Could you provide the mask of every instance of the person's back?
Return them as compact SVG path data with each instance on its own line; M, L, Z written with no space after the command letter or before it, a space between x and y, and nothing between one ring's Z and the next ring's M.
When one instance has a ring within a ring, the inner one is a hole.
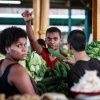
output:
M86 70L95 70L99 73L96 74L100 77L100 61L94 58L91 58L91 59L87 61L81 60L77 61L75 65L73 66L69 72L68 76L69 84L70 89L74 84L74 83L78 83L80 78L84 75Z
M75 84L73 83L77 83L79 81L80 77L81 77L85 74L85 70L97 70L98 74L99 77L100 75L100 61L94 58L90 58L86 53L85 51L86 41L86 37L84 32L80 30L73 30L73 32L72 30L68 36L68 40L67 38L68 42L68 48L70 52L74 55L76 62L69 72L68 75L68 84L69 92L70 96L74 96L74 94L70 92L70 88ZM66 60L67 62L67 59Z

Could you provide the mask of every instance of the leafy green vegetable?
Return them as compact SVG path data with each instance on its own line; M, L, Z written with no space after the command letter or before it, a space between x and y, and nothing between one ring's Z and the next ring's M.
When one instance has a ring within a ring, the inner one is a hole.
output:
M0 60L5 58L5 56L0 53Z
M29 48L28 52L28 56L26 60L26 68L28 72L32 77L33 78L39 78L37 77L41 78L45 75L44 74L46 71L47 70L46 63L41 56L36 53L35 51L33 52L32 53L30 49L32 48Z
M100 41L92 41L91 43L87 45L85 51L86 49L86 52L89 56L93 58L98 58L96 59L100 60Z
M62 52L68 55L69 57L74 58L74 55L70 53L70 51L66 48L62 48L61 51Z
M26 61L25 60L23 61L19 61L19 65L20 64L24 67L26 67Z

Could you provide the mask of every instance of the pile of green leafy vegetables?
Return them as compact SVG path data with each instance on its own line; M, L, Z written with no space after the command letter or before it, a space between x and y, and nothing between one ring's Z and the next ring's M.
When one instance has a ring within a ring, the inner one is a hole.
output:
M69 57L74 58L74 55L70 53L70 51L66 48L62 48L61 51L62 52L68 55Z
M46 64L46 63L40 55L38 55L34 50L32 53L30 46L28 49L28 56L26 60L26 66L25 66L30 76L35 79L36 78L43 78L44 75L47 69Z
M5 56L0 53L0 60L5 58Z
M98 58L96 59L100 60L100 41L92 41L91 43L86 46L86 52L89 56L93 58Z

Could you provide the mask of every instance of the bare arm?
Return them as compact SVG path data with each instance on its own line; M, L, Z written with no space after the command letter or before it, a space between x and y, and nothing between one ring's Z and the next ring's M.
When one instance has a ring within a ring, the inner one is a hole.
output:
M43 47L42 49L41 45L39 45L36 38L34 34L34 32L31 25L32 15L32 11L31 13L27 10L25 11L24 11L22 15L24 19L26 24L26 28L28 35L29 40L32 48L34 50L39 54L41 54Z
M9 84L13 85L14 84L21 94L25 94L36 95L34 88L32 85L32 83L28 74L29 73L27 73L25 68L18 64L16 65L15 66L11 68L10 75L9 73L8 80Z

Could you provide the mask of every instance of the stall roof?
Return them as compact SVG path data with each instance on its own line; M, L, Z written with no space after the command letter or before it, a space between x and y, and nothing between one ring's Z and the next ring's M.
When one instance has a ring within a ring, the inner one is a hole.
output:
M50 8L55 8L59 9L57 8L63 9L67 8L76 9L91 9L92 7L92 0L50 0ZM10 3L9 0L8 0L8 4L4 4L0 4L0 7L11 7L24 8L31 8L34 6L32 5L33 3L32 2L34 1L32 0L20 0L21 2L21 4L9 4ZM16 1L18 0L14 0Z

